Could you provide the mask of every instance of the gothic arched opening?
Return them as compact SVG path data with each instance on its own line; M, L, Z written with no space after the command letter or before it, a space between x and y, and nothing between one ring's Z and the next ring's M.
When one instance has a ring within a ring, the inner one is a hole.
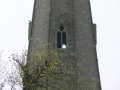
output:
M57 32L57 48L62 48L62 46L65 46L66 47L67 42L66 38L67 36L65 31L64 30L63 32L64 28L62 25L58 28L61 30Z

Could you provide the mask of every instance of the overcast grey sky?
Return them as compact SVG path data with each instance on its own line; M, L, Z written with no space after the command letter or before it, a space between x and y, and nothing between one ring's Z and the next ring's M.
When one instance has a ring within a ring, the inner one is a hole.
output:
M97 50L99 63L100 73L101 78L102 90L120 90L120 66L120 0L91 0L92 14L94 23L98 24L97 25L97 40L98 38L97 46ZM0 51L3 51L2 58L2 59L7 60L10 53L16 52L20 52L25 49L27 49L28 42L27 38L28 32L28 20L31 20L32 15L33 5L34 0L0 0Z

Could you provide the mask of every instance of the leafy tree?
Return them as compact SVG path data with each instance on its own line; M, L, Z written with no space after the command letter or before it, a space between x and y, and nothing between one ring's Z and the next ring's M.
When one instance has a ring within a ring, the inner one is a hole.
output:
M1 59L1 57L0 58L0 90L5 90L5 89L8 85L10 90L14 90L18 89L18 86L22 86L22 79L20 79L21 76L19 74L19 70L15 67L18 67L18 64L17 63L12 60L14 59L9 58L11 59L5 60ZM16 55L18 54L15 55L14 53L14 56L19 57L17 56ZM19 88L19 90L23 89L21 88ZM1 56L1 52L0 51L0 56Z
M47 50L47 49L45 50L41 53L34 53L33 55L33 53L29 55L27 61L26 60L26 55L28 54L24 53L23 52L22 58L15 58L18 57L18 56L13 55L13 60L14 60L18 63L20 67L17 69L19 69L21 73L21 77L23 77L23 86L24 90L69 90L70 86L71 81L72 82L71 78L72 79L75 73L74 72L73 64L69 63L65 63L64 61L60 60L59 61L59 57L56 51L52 50ZM72 83L71 87L74 88L73 84Z
M98 86L97 87L98 80L95 79L97 78L91 78L90 80L90 77L86 78L87 77L82 76L79 78L77 78L77 72L78 72L76 67L79 67L76 64L75 60L72 60L67 61L60 59L58 54L57 51L53 50L51 50L45 49L43 52L39 53L30 53L27 58L27 54L25 51L20 57L14 54L13 56L13 60L15 60L18 64L19 65L18 69L23 80L23 89L26 90L78 90L75 88L77 88L76 86L80 87L83 90L97 90ZM86 72L87 74L87 68L80 67L79 73ZM72 61L72 63L70 62Z

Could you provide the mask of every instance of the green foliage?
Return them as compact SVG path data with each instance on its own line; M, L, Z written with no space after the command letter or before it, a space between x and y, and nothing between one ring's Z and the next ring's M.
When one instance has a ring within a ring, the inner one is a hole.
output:
M57 52L52 50L46 50L41 53L36 53L29 55L29 59L26 64L27 65L22 65L22 69L24 74L23 81L24 90L69 90L70 86L73 87L73 84L71 83L75 83L71 80L74 79L75 69L74 71L73 64L69 63L66 63L60 60L59 59Z
M60 54L60 51L58 55L58 52L53 50L49 50L45 49L43 52L39 53L30 53L27 58L27 53L26 51L20 56L17 54L13 54L12 57L13 55L12 59L18 63L17 66L19 68L17 68L20 72L20 74L23 79L23 89L26 90L77 90L78 88L82 90L97 90L99 86L98 85L99 82L93 74L90 76L88 75L90 71L91 72L95 73L93 72L97 69L93 68L91 68L85 67L81 65L74 60L73 61L74 57L65 57ZM19 79L21 78L17 77L17 82L21 81ZM27 62L26 60L27 59Z

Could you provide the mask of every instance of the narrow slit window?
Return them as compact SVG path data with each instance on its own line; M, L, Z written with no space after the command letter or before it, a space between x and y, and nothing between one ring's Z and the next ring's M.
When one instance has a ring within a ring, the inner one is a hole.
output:
M62 42L61 41L62 35L60 31L58 31L57 34L57 48L62 48Z
M66 32L63 32L62 35L62 46L63 44L66 45Z

